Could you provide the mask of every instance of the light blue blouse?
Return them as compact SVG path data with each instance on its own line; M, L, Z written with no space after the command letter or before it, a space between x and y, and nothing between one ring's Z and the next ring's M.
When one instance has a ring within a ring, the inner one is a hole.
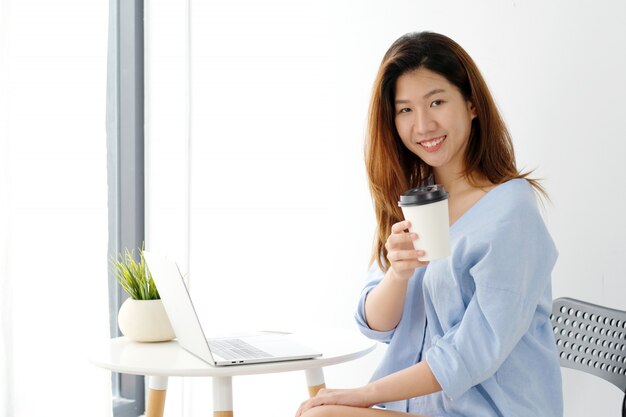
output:
M360 299L356 317L360 329L368 337L389 344L386 353L372 380L377 379L415 364L423 359L427 361L442 388L440 392L404 401L385 404L385 408L423 414L430 417L524 417L528 416L561 417L563 413L561 377L554 337L549 318L552 303L551 286L551 273L557 258L557 251L539 212L534 191L526 180L516 179L495 187L453 224L450 230L452 253L450 257L432 262L428 266L417 269L409 284L402 318L396 328L385 333L368 328L364 307L367 295L380 281L384 275L375 262L368 275L368 280Z

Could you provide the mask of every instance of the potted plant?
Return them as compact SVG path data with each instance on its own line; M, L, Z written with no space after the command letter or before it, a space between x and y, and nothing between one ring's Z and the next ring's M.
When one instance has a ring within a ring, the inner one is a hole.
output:
M142 247L139 251L139 260L136 260L134 251L125 250L124 254L118 254L117 258L111 258L112 270L118 281L129 297L121 306L118 315L118 325L122 333L130 339L141 342L150 342L165 341L173 339L175 335L159 295L158 291L150 273L147 269Z

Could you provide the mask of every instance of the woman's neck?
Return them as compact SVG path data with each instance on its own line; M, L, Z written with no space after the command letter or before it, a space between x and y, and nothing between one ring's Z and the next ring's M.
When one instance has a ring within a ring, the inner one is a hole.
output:
M440 170L433 168L435 183L443 185L443 186L448 193L452 195L462 193L471 189L490 189L493 185L489 180L481 175L473 175L471 180L462 172L453 172L449 170Z
M452 172L449 170L444 170L433 168L435 183L443 185L446 191L450 194L455 194L459 191L467 189L471 185L466 177L466 176L461 173Z
M442 185L449 194L448 207L449 205L449 222L451 226L461 217L487 193L496 186L483 176L475 175L469 178L462 173L450 174L450 171L445 172L434 170L435 182Z

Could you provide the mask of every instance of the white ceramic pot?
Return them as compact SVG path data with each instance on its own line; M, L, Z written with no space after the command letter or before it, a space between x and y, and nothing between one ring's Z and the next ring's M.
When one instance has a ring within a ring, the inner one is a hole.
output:
M152 342L167 341L173 339L175 335L161 300L136 300L129 298L121 305L118 315L118 324L121 331L127 338L140 342Z

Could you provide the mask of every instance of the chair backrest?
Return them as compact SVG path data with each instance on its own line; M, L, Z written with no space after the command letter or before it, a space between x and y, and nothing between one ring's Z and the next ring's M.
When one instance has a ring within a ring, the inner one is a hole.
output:
M626 393L626 312L608 308L569 298L561 298L554 300L550 317L552 324L561 366L575 369L595 375L617 386L621 391ZM622 404L622 416L626 417L626 395Z

